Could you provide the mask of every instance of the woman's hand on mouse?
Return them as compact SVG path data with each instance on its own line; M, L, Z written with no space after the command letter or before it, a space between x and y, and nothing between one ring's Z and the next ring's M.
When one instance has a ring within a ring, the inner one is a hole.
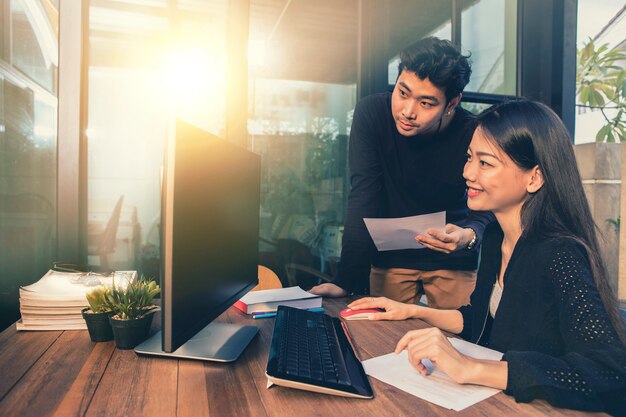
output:
M369 319L372 320L403 320L415 317L419 307L415 305L401 303L384 297L364 297L349 304L348 307L353 310L356 310L372 308L381 308L385 310L384 312L376 313L372 314Z

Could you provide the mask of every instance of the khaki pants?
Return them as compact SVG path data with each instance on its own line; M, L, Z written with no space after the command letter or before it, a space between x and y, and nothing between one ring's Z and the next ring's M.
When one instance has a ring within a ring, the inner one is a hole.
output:
M469 304L470 296L474 289L476 281L476 271L437 270L433 271L426 271L397 268L379 268L372 266L370 274L370 295L375 296L383 296L400 302L417 304L422 294L422 288L428 300L428 307L443 309L455 309L461 306Z

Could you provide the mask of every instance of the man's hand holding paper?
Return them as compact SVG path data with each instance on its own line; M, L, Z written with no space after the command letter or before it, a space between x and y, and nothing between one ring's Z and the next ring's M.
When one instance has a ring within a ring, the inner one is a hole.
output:
M436 246L433 241L437 239L431 236L431 238L422 242L416 240L417 235L425 236L428 231L437 231L445 236L445 225L446 211L436 213L399 218L384 218L380 219L368 218L364 218L365 224L378 250L382 251L408 249L417 249L427 247L433 248Z
M466 248L474 235L473 230L466 228L462 228L453 224L447 224L443 232L436 229L430 229L426 230L426 233L418 234L415 238L416 241L424 246L424 247L446 253L450 253L456 250Z

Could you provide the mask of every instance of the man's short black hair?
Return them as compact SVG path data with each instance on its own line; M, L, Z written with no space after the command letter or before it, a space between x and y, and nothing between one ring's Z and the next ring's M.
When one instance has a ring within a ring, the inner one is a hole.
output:
M465 56L449 41L433 37L427 37L404 49L400 54L399 74L404 70L413 72L421 79L428 79L436 86L444 90L447 102L459 95L470 80L471 68L468 60L469 56Z

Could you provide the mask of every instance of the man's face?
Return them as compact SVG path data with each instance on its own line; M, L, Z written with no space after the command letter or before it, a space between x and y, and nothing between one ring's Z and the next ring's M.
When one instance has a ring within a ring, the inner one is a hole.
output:
M430 82L429 78L423 79L419 78L415 73L404 69L397 80L392 96L391 107L397 130L401 135L409 137L421 134L433 133L437 131L446 110L446 99L444 91Z

